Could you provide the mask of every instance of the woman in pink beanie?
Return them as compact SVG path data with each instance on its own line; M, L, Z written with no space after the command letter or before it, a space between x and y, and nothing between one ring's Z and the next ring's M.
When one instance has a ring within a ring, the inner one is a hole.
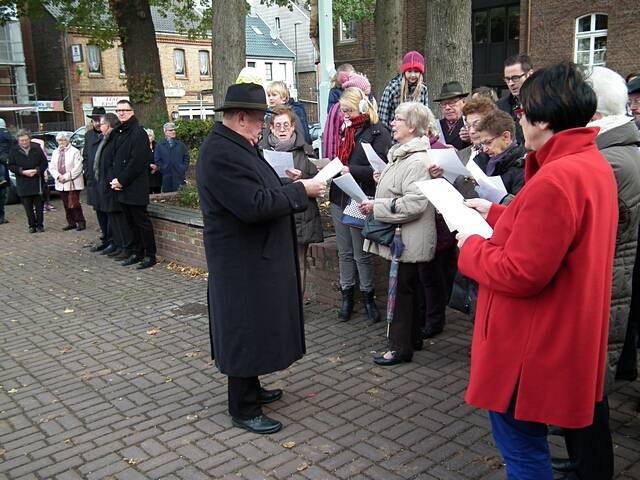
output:
M391 119L393 119L395 110L400 103L413 101L421 103L428 107L428 96L427 87L424 83L424 58L418 51L409 51L403 58L400 70L400 74L390 80L384 91L379 104L378 113L380 120L390 128Z

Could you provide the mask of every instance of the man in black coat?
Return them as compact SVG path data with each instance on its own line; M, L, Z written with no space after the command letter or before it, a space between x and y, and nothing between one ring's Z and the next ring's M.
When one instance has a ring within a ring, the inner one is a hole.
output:
M533 73L533 63L528 55L521 54L512 56L506 59L504 63L504 80L509 90L509 94L499 100L495 103L498 108L511 116L515 123L516 131L516 140L518 144L524 146L524 136L519 121L522 114L522 108L518 97L520 89L525 80Z
M444 83L439 96L434 100L440 104L441 113L443 118L439 120L440 128L444 137L440 139L441 142L452 146L457 150L461 150L471 145L468 131L465 127L462 111L468 92L464 92L460 83L456 81Z
M262 86L248 83L229 86L224 103L218 110L223 112L223 122L216 124L202 146L196 169L197 182L204 223L204 243L209 273L208 298L212 355L220 371L228 377L228 403L233 425L257 433L274 433L282 428L281 423L262 414L261 405L278 400L283 391L262 389L258 376L287 368L305 353L304 332L296 232L293 214L307 209L308 198L323 195L326 184L315 179L299 180L300 171L291 172L292 182L283 182L256 148L267 109L266 95Z
M115 177L110 182L112 188L117 192L116 199L121 205L129 227L133 235L133 241L125 248L132 254L121 264L125 266L141 263L137 268L142 269L152 267L156 262L156 247L153 226L147 212L147 206L149 202L149 188L148 169L153 160L153 154L149 145L148 135L135 116L131 103L127 100L121 100L117 103L116 112L120 125L112 132L114 145L113 173Z
M91 249L92 252L105 251L108 253L112 252L115 248L112 244L111 233L109 229L107 214L96 206L96 185L93 168L96 150L102 139L102 135L100 131L100 118L105 115L105 111L104 107L94 107L88 116L91 120L91 126L87 130L85 134L85 141L82 153L83 157L83 170L85 178L85 189L87 197L87 203L93 207L101 230L101 243L94 245Z

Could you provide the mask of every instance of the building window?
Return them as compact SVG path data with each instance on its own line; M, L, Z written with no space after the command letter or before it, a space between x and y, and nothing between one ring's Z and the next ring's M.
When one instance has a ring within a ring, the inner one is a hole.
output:
M341 43L356 42L356 22L353 20L348 21L345 23L341 18L339 21L339 42Z
M203 76L209 76L210 74L210 67L209 52L207 51L199 51L200 71L200 75Z
M583 16L576 19L575 59L575 63L590 67L599 65L606 66L606 53L607 37L608 19L607 15L594 13Z
M185 55L185 51L181 49L174 49L174 58L175 74L181 76L186 76Z
M281 27L281 24L280 17L275 17L275 26L276 30L280 31Z
M101 74L101 53L100 48L96 45L87 45L87 53L88 73Z
M248 61L247 64L248 67L255 68L256 66L256 62L254 61Z
M124 58L124 51L122 47L118 47L117 51L118 55L119 73L121 75L125 75L126 73L125 63Z
M287 72L286 63L281 62L279 65L282 73L282 80L286 83L288 79L287 78Z
M266 73L265 78L267 81L272 81L273 79L273 64L269 62L265 62L265 69Z

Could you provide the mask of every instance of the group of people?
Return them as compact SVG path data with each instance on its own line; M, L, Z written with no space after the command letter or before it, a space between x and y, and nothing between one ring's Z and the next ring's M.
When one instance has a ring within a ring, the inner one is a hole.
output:
M441 333L451 293L463 284L463 303L474 319L470 380L465 399L469 404L489 410L494 437L512 479L553 479L552 465L572 479L610 479L613 475L613 450L609 428L607 396L615 380L636 378L637 292L633 290L640 214L640 133L628 110L639 119L640 79L628 81L605 67L596 67L586 76L568 62L535 71L529 57L520 54L504 61L507 96L499 102L489 87L466 92L455 79L444 84L436 100L440 105L441 121L428 109L423 57L417 52L409 52L377 105L367 78L348 65L339 67L331 94L322 146L344 164L340 175L350 174L369 199L356 203L361 215L399 230L404 248L398 259L397 292L387 351L373 359L380 366L409 362L425 337ZM326 184L311 177L317 171L306 155L295 112L284 105L269 109L264 88L251 82L230 86L222 110L223 116L203 145L197 167L208 269L212 353L220 370L229 377L229 408L234 425L259 434L279 431L281 423L263 414L262 405L279 400L283 391L264 389L258 376L287 367L305 353L300 263L305 250L297 249L304 219L315 215L316 198L324 194ZM329 194L338 250L342 304L337 317L347 321L352 313L356 286L361 290L368 319L375 323L381 318L375 303L372 254L391 260L395 247L343 221L353 202L333 181ZM443 169L430 158L430 149L454 148L463 164L472 160L487 176L499 176L507 194L490 196L471 177L459 176L450 182L494 230L489 239L462 231L452 232L415 183L444 175ZM281 179L263 157L263 149L300 152L294 169ZM550 428L565 434L569 460L551 462L547 438ZM364 142L386 161L386 167L377 173L366 158Z
M70 134L62 131L56 135L57 146L48 162L44 150L32 140L28 130L19 130L13 139L2 123L0 131L0 155L1 175L5 181L0 185L1 223L5 223L4 205L10 180L8 174L9 169L15 174L16 191L25 209L30 233L44 232L44 195L48 175L52 176L63 203L67 222L63 230L86 230L86 222L81 203L81 191L86 190L87 203L94 208L101 232L100 242L91 247L91 251L112 257L126 266L138 264L137 269L151 268L157 261L153 226L147 212L150 193L175 192L185 181L189 160L189 151L185 144L176 138L176 125L170 121L164 125L165 139L156 144L153 131L140 125L129 100L122 100L117 103L116 113L107 113L103 107L94 107L90 115L91 123L85 135L85 146L81 152L70 143Z

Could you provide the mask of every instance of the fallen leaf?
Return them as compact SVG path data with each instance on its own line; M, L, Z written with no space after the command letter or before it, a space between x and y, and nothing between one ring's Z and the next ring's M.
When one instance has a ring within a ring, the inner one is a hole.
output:
M292 441L290 441L282 443L282 446L285 448L290 449L296 446L296 443Z
M75 310L69 307L67 307L66 309L65 307L64 313L73 313L74 311Z
M23 266L26 264L22 263L19 263L18 266Z
M64 443L67 444L72 444L74 443L72 439L70 438L68 438L64 440Z
M15 388L11 388L13 389L8 390L8 393L13 394L13 393L17 393L18 391L19 390Z
M61 347L59 347L59 352L62 354L67 353L71 351L72 351L72 346L68 345Z
M147 334L152 336L157 334L159 331L158 329L154 328L153 328L146 331Z
M196 357L200 355L200 351L195 351L191 352L188 352L184 355L187 357L191 358Z
M317 394L315 392L311 392L307 394L307 397L310 398L314 398Z
M139 462L140 464L141 459L137 458L125 458L124 460L130 465L137 465Z
M197 414L192 414L194 415L187 415L186 417L187 421L194 421L198 419L199 418Z
M165 379L165 383L169 383L173 381L173 378L170 376L166 376Z
M0 448L0 455L4 455L5 452L6 454L6 449L2 448Z
M334 357L328 357L328 360L332 363L337 363L341 361L341 358L338 356Z
M304 462L303 463L299 465L296 468L298 472L303 471L310 467L308 463Z
M377 395L379 391L379 390L375 387L368 390L367 391L368 394L373 395Z

